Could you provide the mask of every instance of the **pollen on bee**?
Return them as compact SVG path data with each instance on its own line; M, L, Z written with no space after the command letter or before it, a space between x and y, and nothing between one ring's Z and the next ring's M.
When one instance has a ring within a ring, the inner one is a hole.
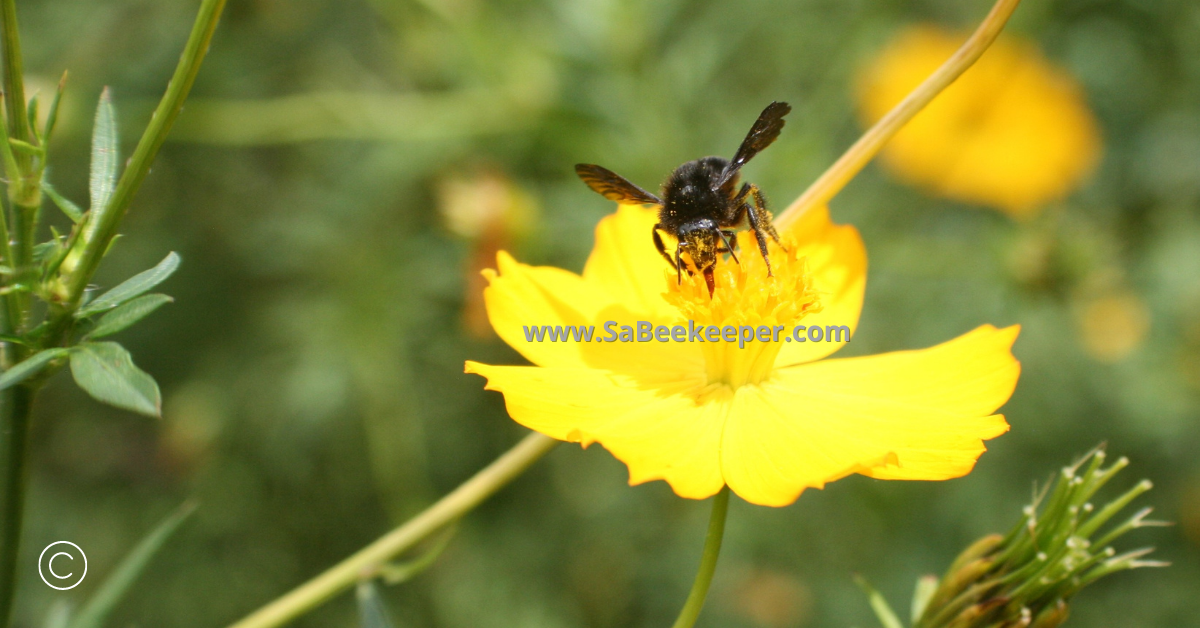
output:
M673 271L663 273L667 289L663 297L685 317L698 325L735 326L792 326L807 315L821 310L821 304L804 256L798 254L800 247L785 241L783 247L772 244L770 251L774 273L770 276L762 255L741 255L740 263L731 256L719 258L705 273L684 274L681 278ZM774 361L783 343L782 339L769 342L758 342L741 347L735 341L706 344L703 348L708 379L712 383L723 383L733 387L761 382L771 374ZM746 250L758 247L752 232L739 233L741 249Z

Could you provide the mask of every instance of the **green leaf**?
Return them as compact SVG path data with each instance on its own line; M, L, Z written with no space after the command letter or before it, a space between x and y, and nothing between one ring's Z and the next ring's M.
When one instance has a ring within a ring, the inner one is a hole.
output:
M68 628L72 608L70 603L66 599L58 598L51 606L48 612L42 628Z
M939 583L938 577L931 575L927 575L919 578L914 589L914 593L910 611L912 624L915 625L924 612L931 598L937 590Z
M42 184L43 191L59 209L63 211L74 223L78 223L83 217L83 210L77 205L57 192L57 190L47 181L43 179Z
M42 149L27 142L15 139L10 139L9 142L12 149L23 154L31 156L39 156L43 153Z
M419 557L403 563L387 563L379 567L379 575L388 585L395 585L408 581L433 565L441 554L447 547L457 531L457 523L451 523L429 549Z
M92 144L92 156L89 181L90 207L97 212L106 205L115 187L119 162L117 129L114 109L111 100L110 91L106 86L101 93L95 116Z
M369 580L359 581L356 592L361 628L393 628L390 620L384 604L373 581Z
M151 289L169 277L178 267L180 263L180 258L176 253L172 252L155 267L139 274L120 284L99 297L80 308L74 315L78 320L117 306Z
M865 579L855 574L854 578L859 587L867 594L869 603L876 616L884 628L904 628L897 615L891 608L884 597L868 583Z
M5 174L9 181L13 181L17 180L20 174L13 152L7 129L7 124L0 125L0 156L3 160Z
M161 396L158 386L152 377L135 366L128 351L115 342L88 342L80 345L70 352L70 365L72 374L76 383L98 401L153 417L161 417Z
M28 100L27 110L26 111L29 128L36 130L38 125L39 101L38 94L34 93Z
M111 613L158 552L178 529L195 511L197 507L195 502L189 500L156 526L121 562L83 606L73 619L67 624L67 628L101 628Z
M49 259L53 259L61 251L62 243L56 238L36 245L32 249L32 259L35 264L41 264Z
M57 122L59 107L64 90L68 72L64 71L59 83L53 100L48 111L45 127L42 134L42 145L48 146Z
M66 355L70 352L64 348L52 348L33 354L0 375L0 390L4 390L25 380L39 372L43 367L51 361Z
M174 301L171 297L163 294L150 294L135 298L113 309L101 317L96 326L87 334L87 338L98 338L114 334L127 328L153 312L161 306Z

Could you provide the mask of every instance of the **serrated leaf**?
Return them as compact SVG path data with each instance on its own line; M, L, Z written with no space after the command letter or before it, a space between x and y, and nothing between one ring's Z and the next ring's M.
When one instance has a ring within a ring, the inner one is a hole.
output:
M84 318L115 307L140 295L151 289L169 277L178 267L181 261L179 256L172 251L156 266L135 276L113 288L104 294L83 306L75 314L75 318Z
M857 574L854 578L859 587L867 594L869 603L877 618L880 622L883 628L904 628L897 615L891 608L885 598L862 577Z
M70 352L63 348L52 348L33 354L0 375L0 390L4 390L25 380L34 375L51 361L66 355Z
M48 182L43 179L42 186L43 191L49 199L75 223L77 223L83 218L83 210L77 205L57 192L57 190Z
M97 212L106 205L115 187L119 162L117 127L109 89L105 87L102 91L96 111L92 141L92 155L89 181L90 207Z
M384 604L373 581L369 580L359 581L356 592L356 596L358 604L360 623L360 628L393 628Z
M111 613L158 552L178 529L196 510L195 502L190 501L185 503L160 523L127 555L83 606L73 619L67 624L67 628L101 628Z
M162 294L150 294L135 298L113 309L101 317L94 328L87 334L87 338L99 338L114 334L129 327L167 303L173 302L172 297Z
M153 417L161 417L161 395L157 384L151 376L135 366L128 351L116 342L86 342L70 351L70 365L72 374L76 383L98 401L117 407Z

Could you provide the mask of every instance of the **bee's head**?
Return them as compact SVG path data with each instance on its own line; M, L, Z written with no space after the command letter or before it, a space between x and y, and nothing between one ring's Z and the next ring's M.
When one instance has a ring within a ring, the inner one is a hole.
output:
M680 252L687 252L695 268L702 272L709 273L716 262L718 253L719 237L718 228L714 220L703 218L685 223L679 227L677 234Z

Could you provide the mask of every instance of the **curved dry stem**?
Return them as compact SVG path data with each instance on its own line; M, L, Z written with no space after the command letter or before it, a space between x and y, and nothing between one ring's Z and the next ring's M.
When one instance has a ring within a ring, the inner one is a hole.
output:
M234 624L229 628L272 628L286 624L337 594L355 585L364 573L371 573L381 565L473 509L520 474L560 442L538 433L533 433L456 489L412 519L331 568Z
M1021 0L997 0L988 15L956 53L874 125L831 166L795 201L774 220L779 229L787 229L801 217L808 209L826 204L844 188L897 132L923 109L940 93L976 62L995 40Z

